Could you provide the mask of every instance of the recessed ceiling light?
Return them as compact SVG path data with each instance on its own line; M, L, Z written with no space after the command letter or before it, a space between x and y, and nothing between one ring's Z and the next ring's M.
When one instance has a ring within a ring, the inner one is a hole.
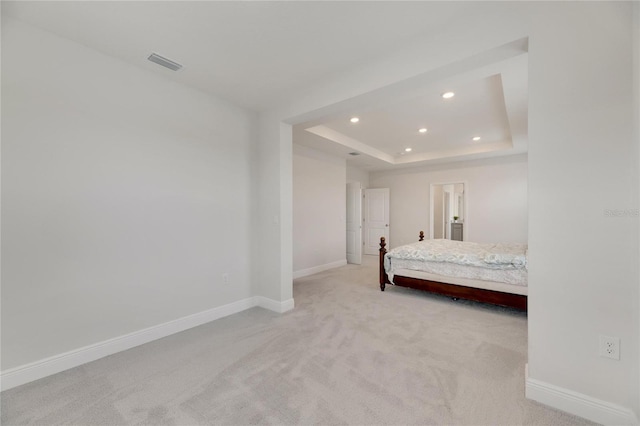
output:
M412 150L412 148L408 147L409 148L405 148L405 152L411 152Z
M350 120L351 123L355 123L359 122L359 118L357 117L352 117Z
M478 141L482 138L480 136L476 136L471 139L474 141Z
M442 94L442 97L445 99L449 99L455 96L455 93L453 92L446 92Z
M418 131L421 133L425 133L427 132L427 128L420 128Z

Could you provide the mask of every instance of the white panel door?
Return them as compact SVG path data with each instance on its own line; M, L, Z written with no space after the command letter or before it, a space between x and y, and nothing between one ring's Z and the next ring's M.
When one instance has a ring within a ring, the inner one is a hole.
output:
M364 254L379 254L379 249L380 237L385 237L388 245L389 243L389 188L383 188L379 189L365 189L364 203L365 213L364 217L365 237L365 245Z
M347 208L346 217L346 255L348 263L357 264L361 264L362 258L362 192L361 183L347 183L347 197L346 204Z

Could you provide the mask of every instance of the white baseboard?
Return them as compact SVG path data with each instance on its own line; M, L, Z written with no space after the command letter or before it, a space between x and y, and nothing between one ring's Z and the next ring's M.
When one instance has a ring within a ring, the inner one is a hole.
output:
M341 260L337 261L301 270L295 271L293 273L293 279L301 278L307 276L311 275L331 269L343 266L347 264L346 258Z
M257 301L256 305L269 310L279 313L283 313L293 309L294 307L294 299L292 298L282 302L275 301L275 300L260 296L255 296L256 301Z
M525 367L526 383L526 397L541 403L604 425L639 425L638 420L633 411L627 408L588 396L580 393L531 378L528 375L528 369Z
M294 305L294 299L280 302L260 296L255 296L235 302L144 329L125 335L80 348L27 364L0 372L0 390L4 391L96 360L188 329L258 306L280 313L293 309Z

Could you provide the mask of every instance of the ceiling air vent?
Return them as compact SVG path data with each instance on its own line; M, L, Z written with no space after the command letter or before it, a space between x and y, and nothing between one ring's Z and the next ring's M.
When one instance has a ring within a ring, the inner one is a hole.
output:
M357 156L361 154L357 152L350 152L349 155L353 156Z
M152 53L148 58L148 60L155 63L172 70L177 71L182 68L182 65L161 56L154 53Z

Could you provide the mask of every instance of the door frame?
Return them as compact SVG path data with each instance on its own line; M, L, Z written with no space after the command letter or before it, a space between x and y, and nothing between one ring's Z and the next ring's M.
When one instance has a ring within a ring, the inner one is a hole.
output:
M433 187L437 185L445 185L458 183L462 183L464 187L463 212L464 210L464 235L468 235L470 221L468 213L469 209L469 184L467 180L461 180L452 179L444 182L431 182L429 186L429 204L428 208L429 216L429 239L434 239L434 216L433 212L434 198L434 194Z

